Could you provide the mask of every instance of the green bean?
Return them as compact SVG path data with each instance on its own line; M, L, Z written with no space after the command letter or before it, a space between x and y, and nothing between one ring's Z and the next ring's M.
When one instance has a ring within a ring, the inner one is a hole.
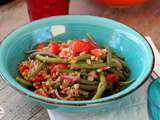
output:
M114 51L113 53L113 57L118 58L122 60L124 60L124 57L122 55L118 54L117 55Z
M57 81L54 86L54 89L58 89L60 86L61 85L60 81Z
M25 54L30 54L35 52L39 52L39 50L36 50L35 49L31 50L25 51Z
M84 76L88 76L88 73L86 72L81 72L80 75Z
M30 82L21 78L17 76L16 79L18 82L28 87L30 87L34 85Z
M58 72L65 73L69 73L74 72L74 70L68 69L58 69Z
M88 91L92 91L97 89L97 85L86 85L80 84L80 89L87 90Z
M44 78L48 81L52 81L51 75L50 77L46 78L48 79Z
M110 65L111 65L112 61L112 53L110 49L111 48L106 48L108 49L107 58L107 64Z
M112 58L112 64L116 64L114 65L118 68L123 69L123 67L120 61L115 58Z
M102 63L90 64L82 63L79 63L75 64L71 64L71 68L75 68L84 69L94 69L106 66L106 64L104 63Z
M80 84L93 85L98 85L98 82L96 81L82 80L79 81Z
M30 59L36 56L37 55L42 55L52 57L59 57L48 52L35 52L31 54L30 54L28 58Z
M41 61L43 61L49 63L67 63L69 62L65 59L59 58L47 57L49 56L45 57L40 55L36 55L35 58Z
M124 67L124 71L128 73L130 73L130 71L128 67Z
M125 62L125 61L117 57L117 58L122 65L123 67L128 69L128 66Z
M74 100L80 100L84 99L80 96L78 96L73 99Z
M82 61L83 61L88 59L92 56L88 54L83 54L85 55L81 55L73 58L73 60L77 61L75 62Z
M107 82L104 75L102 74L100 74L100 82L97 88L96 94L94 95L92 99L96 99L102 97L103 92L107 89Z
M42 63L39 65L28 74L27 78L29 79L37 74L45 67L45 63Z
M95 38L93 37L94 36L89 33L86 33L87 38L90 40L95 41Z
M129 73L125 71L123 71L123 75L126 77L130 76L129 75Z
M122 86L125 86L130 84L134 82L134 80L128 80L130 81L120 82L121 87Z
M88 97L89 94L90 93L84 90L81 90L79 91L81 95Z

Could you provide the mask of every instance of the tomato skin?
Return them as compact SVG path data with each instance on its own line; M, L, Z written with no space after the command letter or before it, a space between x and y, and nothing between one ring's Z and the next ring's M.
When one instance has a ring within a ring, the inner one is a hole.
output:
M36 48L37 49L42 49L47 46L44 44L46 43L42 42L38 44Z
M106 76L106 80L111 81L109 82L115 83L119 82L120 78L119 80L119 76L118 76L114 73L110 73L106 74L105 78Z
M54 65L50 70L51 73L53 73L57 71L59 69L67 69L69 67L65 64L56 64L58 65Z
M19 64L19 69L20 73L24 73L23 72L28 69L28 67L27 66L23 64Z
M32 81L35 82L40 82L45 79L44 78L42 75L41 75L37 75L33 77Z
M77 40L73 40L69 46L70 49L75 53L87 52L93 49L97 48L97 47L91 40L87 40L86 38L86 40L76 39Z
M110 5L119 5L117 6L126 5L130 5L141 4L145 2L147 0L94 0L98 3L100 3Z
M57 55L58 53L59 55L60 49L60 45L56 42L50 42L48 46L49 46L49 52L50 52Z
M36 90L33 92L39 95L46 96L48 96L46 92L41 88Z
M65 43L61 43L61 47L64 48L68 48L69 44L64 42Z

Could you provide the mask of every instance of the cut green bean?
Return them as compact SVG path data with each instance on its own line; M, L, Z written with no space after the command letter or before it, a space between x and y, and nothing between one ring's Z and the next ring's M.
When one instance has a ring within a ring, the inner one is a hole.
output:
M116 67L122 69L123 69L123 67L121 63L118 59L114 58L112 58L112 64L115 64Z
M35 52L39 52L39 50L36 50L35 49L31 50L25 51L25 54L30 54Z
M98 82L96 81L82 80L79 81L80 84L93 85L98 85Z
M130 76L129 75L129 73L125 71L123 71L123 75L126 77Z
M16 79L18 82L28 87L32 87L34 85L32 83L17 76Z
M73 60L77 61L75 62L82 61L83 61L88 59L92 56L88 54L83 54L85 55L81 55L73 58Z
M130 73L130 71L128 67L128 64L125 68L125 66L123 66L125 71L128 73Z
M96 94L94 95L92 99L94 99L101 98L103 93L107 88L107 82L104 75L102 74L100 74L100 82L97 88Z
M42 63L39 65L28 74L27 78L29 79L37 74L45 67L45 63Z
M121 82L120 83L121 86L125 86L130 84L134 82L134 80L127 80L129 81Z
M80 75L84 76L88 76L88 73L86 72L81 72Z
M118 54L117 55L114 51L113 53L113 57L123 60L124 60L124 57L122 55Z
M97 89L97 85L88 85L80 84L80 89L86 90L89 91L96 90Z
M111 52L110 48L106 48L108 49L107 58L107 64L110 65L111 65L112 61L112 50Z
M57 81L54 86L54 89L56 89L60 88L61 83L59 82L61 81Z
M89 64L82 63L79 63L75 64L71 64L71 68L85 69L94 69L106 66L106 65L107 64L103 63Z
M68 69L58 69L58 72L65 73L69 73L74 72L74 70Z
M49 63L67 63L69 62L65 59L59 58L47 57L49 56L45 57L41 55L36 55L35 58L41 61Z
M89 94L90 93L84 90L80 90L79 93L84 96L88 97Z
M42 55L52 57L59 57L48 52L35 52L31 54L27 57L30 59L33 58L37 55Z
M124 68L128 68L128 65L121 59L117 57L116 60L117 58L120 63L121 63Z
M86 33L87 38L90 40L95 41L95 38L93 37L94 36L89 33Z

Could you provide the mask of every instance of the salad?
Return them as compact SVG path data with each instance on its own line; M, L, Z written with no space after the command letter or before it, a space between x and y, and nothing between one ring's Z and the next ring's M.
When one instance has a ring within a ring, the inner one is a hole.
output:
M52 41L48 42L42 42L38 44L35 48L31 50L25 51L27 58L18 64L18 70L20 75L15 78L21 84L35 93L43 96L57 99L66 100L87 100L96 99L108 96L116 93L127 87L127 86L133 82L133 80L128 80L129 75L130 71L123 57L119 56L108 47L97 44L93 36L87 33L86 38L82 39L76 39L70 40L63 42Z

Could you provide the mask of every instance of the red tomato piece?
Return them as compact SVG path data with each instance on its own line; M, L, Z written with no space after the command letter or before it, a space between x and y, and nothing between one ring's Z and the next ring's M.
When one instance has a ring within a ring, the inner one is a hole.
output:
M23 64L21 64L20 63L19 68L20 73L22 73L29 68L25 65Z
M69 67L65 64L58 64L56 65L55 65L51 68L50 72L52 73L57 71L59 69L67 69Z
M49 51L52 53L57 55L58 53L59 55L60 49L60 45L56 42L50 42L48 46L49 46Z
M44 96L48 96L46 92L41 88L36 90L35 89L34 93Z
M94 49L90 51L91 54L97 57L99 57L103 55L100 49Z
M108 80L112 82L112 83L116 83L119 82L119 77L114 73L108 73L106 76L106 80Z
M75 40L73 40L69 46L70 49L71 47L71 50L75 53L87 52L96 48L98 47L90 40L85 39L87 40L85 40L77 39Z
M38 44L36 48L37 49L42 49L46 46L44 42L42 42Z
M65 42L63 43L61 43L61 47L64 48L68 48L69 44Z
M37 75L33 77L32 81L35 82L40 82L45 79L44 78L42 75L41 75Z

